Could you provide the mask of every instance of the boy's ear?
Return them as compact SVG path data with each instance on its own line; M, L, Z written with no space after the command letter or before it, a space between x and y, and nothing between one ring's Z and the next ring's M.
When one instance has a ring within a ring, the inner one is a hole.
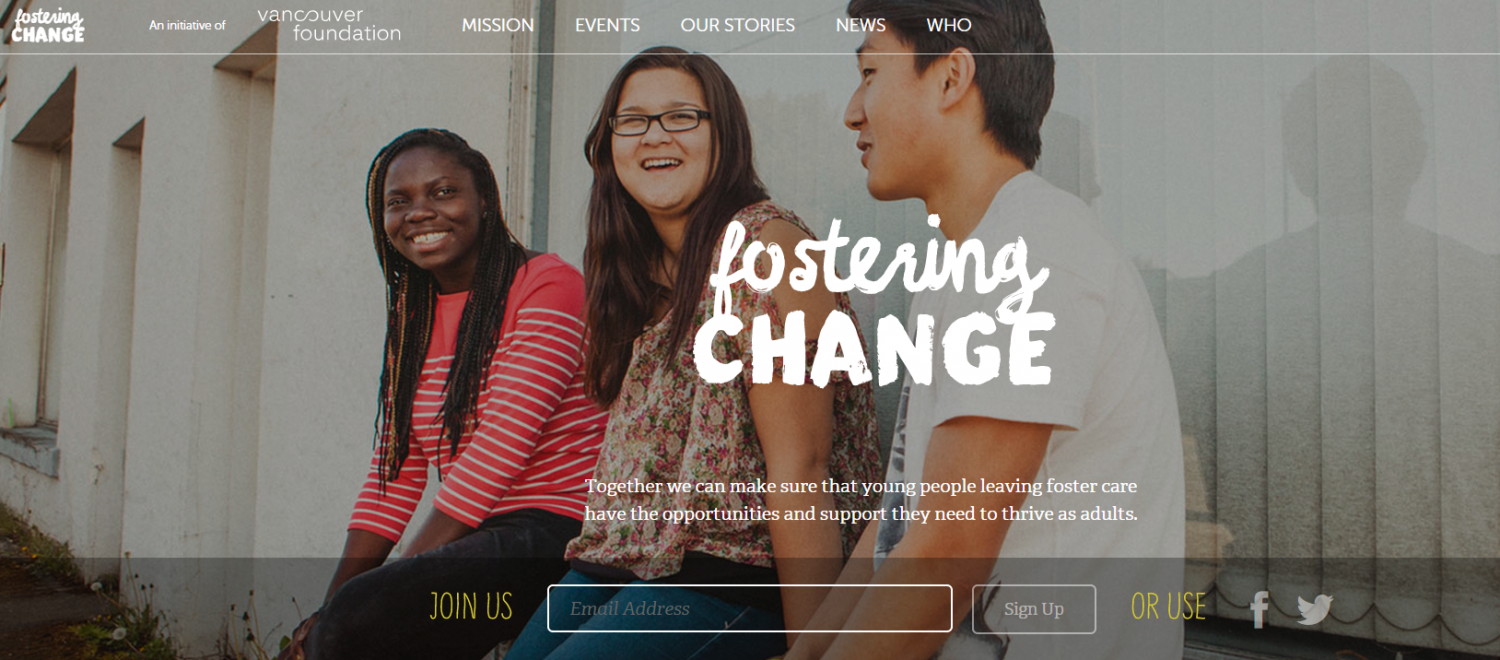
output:
M946 110L958 104L968 92L974 83L976 62L973 54L967 47L959 47L950 52L938 62L933 65L941 75L942 93L940 107Z

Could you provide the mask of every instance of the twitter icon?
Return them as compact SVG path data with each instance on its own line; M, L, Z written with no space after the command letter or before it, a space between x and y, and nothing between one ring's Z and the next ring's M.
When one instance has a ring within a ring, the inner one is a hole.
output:
M1310 603L1298 596L1298 608L1303 617L1298 623L1307 626L1317 625L1328 615L1333 597L1320 594Z

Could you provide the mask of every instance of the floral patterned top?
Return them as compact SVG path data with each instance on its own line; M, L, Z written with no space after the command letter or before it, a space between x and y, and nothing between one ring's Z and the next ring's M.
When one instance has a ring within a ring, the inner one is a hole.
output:
M733 283L731 312L745 324L735 336L717 333L712 348L719 362L745 361L741 377L717 385L700 378L693 357L694 334L690 332L680 351L668 355L669 317L649 328L634 342L632 359L612 408L594 479L599 482L662 484L657 492L620 493L613 498L597 491L588 495L588 509L627 512L639 506L652 511L755 511L766 507L762 493L672 493L667 483L723 484L765 482L766 466L750 408L752 326L755 316L769 314L774 338L783 334L773 290L757 291L742 281ZM695 551L753 566L774 567L769 524L763 520L667 522L629 520L585 520L580 537L568 544L567 558L631 571L641 579L650 580L671 576L681 570L684 552ZM837 482L869 482L878 480L878 427L871 384L852 385L845 372L835 371L828 386L835 388L833 433L828 475ZM792 212L767 201L747 206L733 217L746 227L746 238L730 272L739 272L745 250L769 220L782 219L813 235ZM874 508L875 500L855 494L835 494L835 506L841 510ZM714 290L706 285L695 315L695 329L713 315ZM844 556L848 557L863 525L843 526ZM837 293L837 309L854 319L847 294ZM809 335L806 364L811 368L817 337Z

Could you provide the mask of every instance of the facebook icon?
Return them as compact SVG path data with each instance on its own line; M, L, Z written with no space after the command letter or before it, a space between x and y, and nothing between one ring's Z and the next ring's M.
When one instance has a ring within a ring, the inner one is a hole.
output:
M1254 612L1254 628L1259 629L1263 628L1264 620L1264 613L1269 609L1268 596L1268 591L1259 591L1254 596L1253 601L1248 607Z

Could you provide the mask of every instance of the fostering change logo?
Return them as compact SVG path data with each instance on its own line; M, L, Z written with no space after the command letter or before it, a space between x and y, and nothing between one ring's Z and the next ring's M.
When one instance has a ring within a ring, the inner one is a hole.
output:
M797 292L810 290L818 276L818 268L808 251L823 251L822 274L828 290L838 293L856 288L865 293L879 293L899 272L905 270L904 284L909 292L943 289L951 281L957 291L963 291L967 262L974 265L974 292L987 295L1002 283L1019 279L1019 287L1005 296L994 312L976 311L954 321L944 330L944 366L956 383L978 386L998 376L1002 358L998 347L978 346L979 365L968 363L969 341L972 334L991 335L997 331L996 321L1010 326L1010 382L1016 385L1048 385L1051 381L1051 368L1030 363L1044 353L1046 342L1031 339L1031 333L1053 330L1056 320L1052 313L1029 311L1034 293L1047 281L1050 271L1045 266L1032 275L1027 266L1027 245L1022 237L998 250L989 275L983 271L987 260L983 243L971 237L960 246L950 239L940 246L936 239L928 241L926 266L917 264L915 244L901 244L881 277L872 281L866 277L880 251L879 239L864 236L853 247L850 278L840 278L834 270L835 253L851 239L839 236L840 221L834 218L826 241L805 239L793 251L803 265L790 271L790 284ZM714 313L696 332L693 355L700 376L707 382L724 383L741 375L744 361L720 362L714 355L713 342L718 332L733 336L743 330L743 321L731 313L732 297L728 286L743 280L756 291L769 292L781 281L787 261L780 245L752 241L745 247L746 229L739 221L731 221L725 230L717 269L708 279L715 296ZM880 319L877 332L877 352L881 386L894 381L898 356L911 372L913 383L931 385L934 335L934 316L920 313L914 339L892 314ZM772 358L781 357L784 365L783 383L798 385L806 381L804 313L796 311L786 315L783 339L773 339L768 316L762 313L752 320L752 383L767 384L773 378ZM812 367L812 382L820 388L827 385L833 371L845 371L856 386L872 379L853 319L834 309L822 326ZM762 278L754 265L762 254L770 258L770 273ZM743 245L742 270L729 272ZM938 215L930 214L927 223L935 229L942 222Z
M44 43L66 42L71 43L84 43L84 32L83 19L79 12L66 12L61 7L54 12L40 10L29 12L23 10L18 13L16 20L16 26L11 33L11 40L15 42Z

